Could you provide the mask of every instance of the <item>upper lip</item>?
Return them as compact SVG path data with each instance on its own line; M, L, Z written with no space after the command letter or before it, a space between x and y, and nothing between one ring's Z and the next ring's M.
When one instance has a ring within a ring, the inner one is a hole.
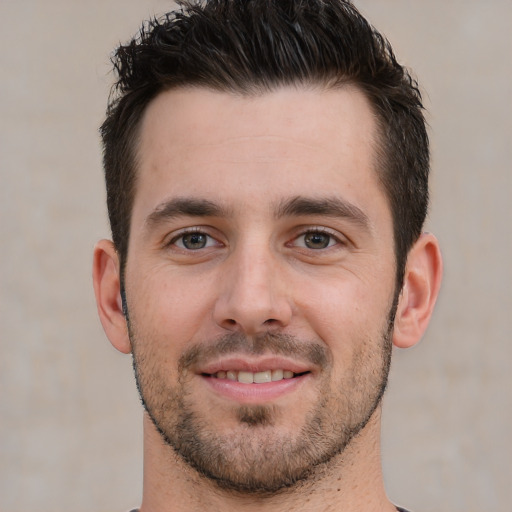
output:
M311 372L313 368L311 364L307 364L303 362L289 359L281 356L270 356L254 358L246 355L240 356L233 355L228 357L223 357L199 367L197 373L212 375L220 371L245 371L255 373L270 370L289 370L295 373L300 373Z

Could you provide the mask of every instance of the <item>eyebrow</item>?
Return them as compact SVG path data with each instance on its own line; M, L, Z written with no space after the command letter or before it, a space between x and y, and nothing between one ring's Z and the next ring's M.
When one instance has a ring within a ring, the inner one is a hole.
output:
M276 218L288 216L301 216L318 215L339 218L344 218L362 227L366 228L370 228L370 222L368 216L358 207L338 197L311 198L301 196L297 196L288 200L281 202L276 209Z
M358 207L338 197L313 198L300 196L295 197L282 201L275 206L275 218L318 215L346 219L365 228L369 228L370 223L366 214ZM151 227L178 217L216 217L225 218L233 215L233 211L222 205L206 199L198 198L178 197L164 202L157 206L153 212L146 219L146 225Z
M227 217L231 213L228 209L214 202L205 199L193 198L186 198L178 197L164 202L157 206L153 212L146 218L146 224L150 227L175 218L180 217Z

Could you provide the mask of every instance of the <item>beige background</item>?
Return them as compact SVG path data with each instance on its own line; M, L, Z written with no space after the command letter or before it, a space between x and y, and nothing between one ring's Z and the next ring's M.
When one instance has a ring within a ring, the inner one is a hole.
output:
M0 169L0 274L0 511L122 511L139 503L141 491L141 414L131 372L131 361L110 347L97 320L90 277L92 247L97 239L108 235L98 134L110 83L108 55L119 40L127 40L145 16L167 10L169 2L154 0L92 0L85 2L62 0L0 0ZM512 2L508 0L360 0L357 4L392 41L401 60L414 68L425 90L432 132L433 166L431 229L438 234L444 249L446 272L440 303L427 336L416 349L396 353L384 417L384 472L391 498L417 512L511 511L512 457L512 227Z

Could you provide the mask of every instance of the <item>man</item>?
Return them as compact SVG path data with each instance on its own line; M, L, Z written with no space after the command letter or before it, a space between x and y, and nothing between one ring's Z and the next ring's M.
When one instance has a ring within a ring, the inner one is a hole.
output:
M146 24L139 37L116 51L115 67L120 77L102 129L107 195L113 242L102 240L95 247L93 276L99 314L110 341L119 351L132 354L137 385L144 405L144 490L141 511L397 511L383 488L379 450L381 399L387 382L392 344L405 348L417 343L427 326L440 285L442 263L436 238L422 231L428 203L429 150L420 96L415 82L396 61L388 42L368 24L347 0L214 0L185 6L163 19Z

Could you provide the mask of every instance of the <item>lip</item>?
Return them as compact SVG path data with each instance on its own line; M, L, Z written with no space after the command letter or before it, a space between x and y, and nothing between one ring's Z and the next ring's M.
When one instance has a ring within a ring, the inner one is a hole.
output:
M313 371L312 365L277 356L258 358L253 359L246 356L232 356L227 358L223 358L200 367L196 373L204 375L205 374L212 375L222 371L240 371L259 372L269 370L289 370L297 374L300 374Z
M217 395L223 398L243 404L260 404L274 401L296 391L300 387L311 378L311 373L305 373L289 379L285 379L275 382L246 384L226 379L221 379L206 375L200 376L207 386Z
M208 363L200 368L196 373L213 393L222 398L242 404L261 404L271 402L297 391L301 387L312 378L313 368L308 364L283 357L275 356L259 358L252 358L245 356L233 356ZM272 382L247 384L232 380L214 377L219 371L246 371L255 373L268 370L279 370L279 369L292 371L297 375L292 378Z

